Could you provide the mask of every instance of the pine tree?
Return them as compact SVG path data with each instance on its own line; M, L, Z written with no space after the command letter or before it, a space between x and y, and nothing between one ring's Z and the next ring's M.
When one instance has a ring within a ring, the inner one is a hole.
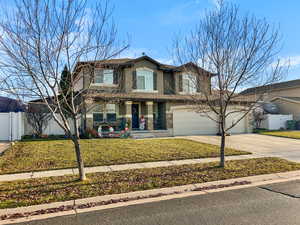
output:
M71 80L71 74L66 65L65 66L61 74L61 77L59 85L60 97L60 103L61 105L64 109L65 115L70 115L70 111L69 107L71 103L71 97L70 97L73 90L72 91Z

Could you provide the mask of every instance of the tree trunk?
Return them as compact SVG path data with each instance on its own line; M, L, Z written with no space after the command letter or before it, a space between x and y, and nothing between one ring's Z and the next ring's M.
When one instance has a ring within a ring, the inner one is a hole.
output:
M73 117L74 129L75 134L72 136L72 140L74 144L75 148L77 162L78 166L79 174L79 178L81 181L86 180L86 178L84 166L84 162L81 154L81 150L79 140L79 134L77 125L76 116L74 119Z
M223 168L225 167L225 141L226 137L225 128L225 117L226 116L222 115L220 117L221 122L220 120L220 129L221 137L220 154L220 164L219 166Z
M225 166L225 140L226 136L225 132L222 131L221 134L221 139L220 154L220 167L224 168Z
M81 150L80 145L78 139L78 138L74 137L76 138L72 139L73 142L75 147L76 157L78 166L79 174L79 178L81 181L86 180L86 176L84 166L84 162L81 154Z

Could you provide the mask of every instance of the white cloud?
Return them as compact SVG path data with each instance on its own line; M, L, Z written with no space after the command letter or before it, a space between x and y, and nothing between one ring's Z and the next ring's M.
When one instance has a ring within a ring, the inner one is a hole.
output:
M197 0L192 0L194 1L187 1L183 3L174 5L174 6L169 8L169 10L160 15L160 19L161 21L164 25L177 24L183 24L191 22L199 18L203 13L205 8L201 8L201 1Z
M289 66L291 68L296 68L300 66L300 55L295 55L293 56L280 57L279 60L279 66ZM276 66L277 64L277 62L275 62L274 61L273 66Z

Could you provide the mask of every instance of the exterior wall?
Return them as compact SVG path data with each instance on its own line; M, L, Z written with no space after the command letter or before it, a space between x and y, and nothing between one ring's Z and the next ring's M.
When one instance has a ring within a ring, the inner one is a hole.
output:
M103 85L95 84L91 83L91 72L87 69L83 69L79 74L80 78L81 77L76 85L76 88L82 88L86 89L88 88L98 90L102 90L105 92L112 92L116 91L120 92L131 93L132 91L132 73L138 68L145 67L151 69L157 73L157 90L152 92L160 95L164 94L164 78L163 71L158 69L157 65L147 60L137 61L132 67L127 67L122 69L118 71L119 77L119 84L107 85ZM210 79L206 79L205 76L200 76L200 88L202 91L206 90L210 90ZM179 87L179 75L182 75L182 72L174 72L174 82L175 94L180 94ZM191 70L190 73L194 73L196 76L196 73Z
M206 91L206 92L210 91L211 85L211 81L210 77L208 80L205 76L200 76L199 79L199 83L195 84L198 86L198 84L200 88L200 92L202 92ZM181 94L179 87L180 86L179 82L180 82L179 76L187 72L176 72L174 73L175 85L175 93L177 94ZM195 74L193 75L198 76L198 74L192 71L188 71L188 73Z
M84 88L83 83L84 83L84 79L82 75L84 73L81 73L83 72L79 73L79 79L75 82L74 89L75 91L79 91L83 89Z
M300 120L300 103L292 102L285 100L279 99L275 99L275 100L271 102L275 103L278 106L280 115L281 114L292 114L294 120Z
M157 91L154 91L158 94L162 94L164 93L163 88L163 71L159 70L158 69L157 65L153 63L146 60L145 60L135 63L133 67L127 68L124 69L125 90L126 93L129 93L133 91L132 86L132 74L137 68L144 67L148 68L156 72L157 74Z
M125 106L122 102L121 104L112 102L96 101L98 102L94 102L91 104L87 105L86 118L86 128L94 129L93 128L93 113L96 112L105 112L105 104L115 104L116 106L116 115L117 119L123 117L125 117L126 111Z

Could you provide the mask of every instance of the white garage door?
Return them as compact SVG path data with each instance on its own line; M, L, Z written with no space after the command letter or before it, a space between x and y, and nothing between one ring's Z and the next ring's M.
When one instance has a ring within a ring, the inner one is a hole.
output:
M8 113L0 113L0 125L1 123L0 132L0 139L1 141L5 140L9 140L10 134L10 118Z
M218 132L218 124L204 115L202 116L198 113L188 110L184 110L173 110L173 129L174 135L178 136L183 135L216 135ZM236 126L229 130L229 133L235 134L238 133L246 133L246 126L245 119L242 119ZM226 122L228 127L237 120L241 116L235 113L229 116ZM211 113L210 116L216 118L215 114Z
M246 121L246 120L244 117L242 120L238 122L235 126L228 131L228 132L232 134L245 133L247 132ZM230 127L230 126L238 121L243 115L244 114L240 113L236 112L238 113L233 113L228 115L226 122L226 127Z
M198 113L186 110L175 110L173 113L173 125L174 135L195 135L208 134L215 135L218 131L218 127L216 122L210 119L203 115L202 117L199 113ZM210 115L213 116L213 114Z

